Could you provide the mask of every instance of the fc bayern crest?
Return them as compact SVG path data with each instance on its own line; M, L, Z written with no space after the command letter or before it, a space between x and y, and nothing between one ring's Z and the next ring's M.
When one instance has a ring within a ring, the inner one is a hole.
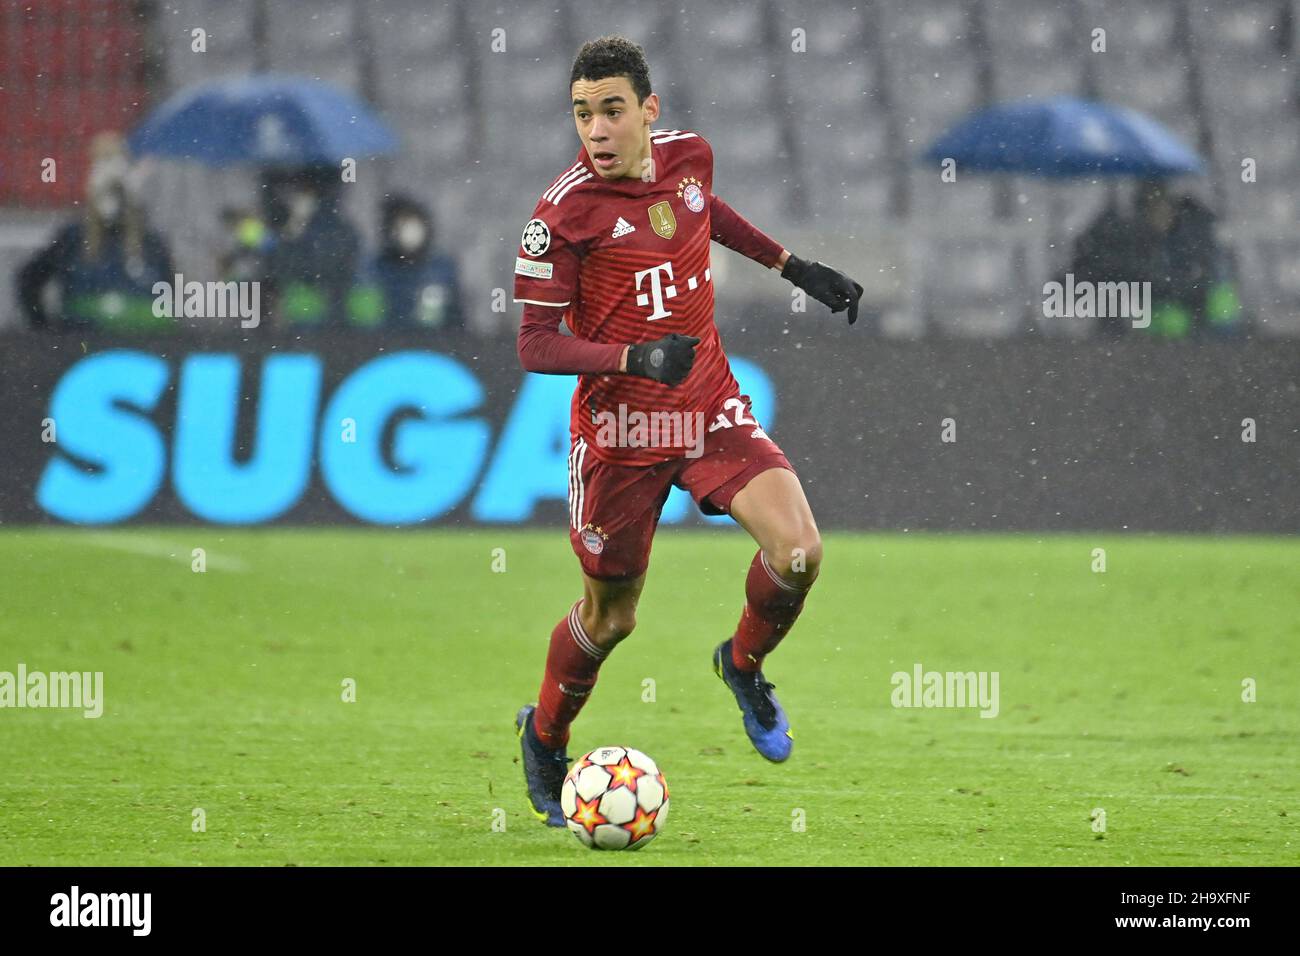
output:
M547 224L539 218L534 218L526 224L521 239L521 244L525 253L534 257L544 254L549 247L551 237Z
M581 530L581 539L587 550L594 555L602 554L608 536L598 527L594 527L590 523Z
M688 177L679 182L678 197L683 198L688 209L693 212L697 213L703 210L705 203L704 197L700 182L694 177Z

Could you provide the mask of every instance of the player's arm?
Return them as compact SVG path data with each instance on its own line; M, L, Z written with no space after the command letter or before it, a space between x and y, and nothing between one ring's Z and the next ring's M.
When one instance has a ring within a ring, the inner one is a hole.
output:
M527 371L554 374L629 374L642 376L670 385L676 385L686 377L694 361L694 349L700 338L675 333L650 342L629 345L590 342L561 334L557 329L564 314L564 309L526 303L516 347L522 364Z
M570 241L560 220L548 222L539 215L543 208L542 203L524 229L514 268L514 301L523 304L523 314L517 337L517 351L522 367L527 371L550 374L612 374L623 371L625 346L615 343L597 343L562 334L559 327L576 294L582 252L580 246Z
M642 376L673 386L685 378L694 362L694 347L700 339L675 333L651 342L632 344L592 342L562 334L558 328L575 295L581 252L565 238L563 232L535 217L525 228L515 269L515 300L525 306L516 344L521 365L527 371L551 374L629 374Z
M559 333L559 325L565 313L565 307L546 306L535 303L525 303L517 341L517 350L522 367L527 371L551 374L612 374L626 371L626 346L615 343L594 343Z
M856 322L858 303L864 288L847 276L819 262L800 259L746 220L714 193L711 199L711 219L712 239L770 268L779 269L782 276L830 308L833 314L848 309L848 323Z

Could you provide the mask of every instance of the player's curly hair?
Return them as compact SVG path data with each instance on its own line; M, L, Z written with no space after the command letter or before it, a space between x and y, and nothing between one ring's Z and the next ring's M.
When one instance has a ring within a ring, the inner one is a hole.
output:
M596 80L623 75L627 75L640 106L651 92L649 68L642 47L624 36L610 35L586 42L578 51L571 73L570 85L579 79Z

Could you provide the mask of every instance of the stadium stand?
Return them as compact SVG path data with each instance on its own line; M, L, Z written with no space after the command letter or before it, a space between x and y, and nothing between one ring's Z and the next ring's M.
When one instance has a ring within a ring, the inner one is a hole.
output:
M622 31L645 45L665 108L663 127L699 128L715 146L717 191L763 229L811 254L851 256L842 267L891 279L866 285L887 334L1011 335L1022 331L1078 333L1027 320L1036 290L1067 261L1069 244L1106 200L1111 187L1102 181L1052 185L1022 177L966 177L944 190L915 157L943 128L987 102L1060 94L1093 95L1149 113L1207 155L1220 239L1234 252L1244 299L1260 333L1300 335L1300 231L1296 228L1300 146L1294 54L1300 46L1300 0L1143 0L945 0L864 4L811 0L794 10L774 0L689 5L570 0L471 3L225 0L52 0L27 17L14 2L0 7L0 116L10 134L0 148L4 168L25 167L52 149L70 156L71 172L51 191L16 177L0 177L0 269L41 238L39 211L67 208L80 190L75 146L103 125L127 126L178 87L214 76L265 69L316 76L371 99L402 136L401 153L367 169L348 211L366 235L373 235L377 200L387 188L409 192L434 208L442 245L459 251L468 302L487 303L493 289L509 286L511 249L538 193L577 150L564 95L572 56L582 39ZM218 204L248 195L249 180L239 172L208 173L173 164L158 164L150 209L186 270L203 271ZM752 276L735 264L718 269L719 322L735 322L753 300L784 288L774 276ZM471 307L470 326L483 334L511 330L518 316ZM189 48L195 26L209 32L205 55ZM1091 51L1092 30L1106 29L1106 53ZM1249 157L1257 166L1257 182L1242 182L1242 162Z

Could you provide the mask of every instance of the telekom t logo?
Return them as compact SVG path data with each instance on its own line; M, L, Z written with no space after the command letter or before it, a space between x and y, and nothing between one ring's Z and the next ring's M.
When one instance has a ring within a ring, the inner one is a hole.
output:
M676 285L662 285L660 274L661 269L669 280L674 279L671 262L665 262L634 274L635 287L638 292L642 288L643 280L648 276L650 280L650 292L638 294L636 301L639 306L648 306L653 297L654 310L647 320L654 320L668 317L673 314L664 308L665 300L673 298L677 295Z

